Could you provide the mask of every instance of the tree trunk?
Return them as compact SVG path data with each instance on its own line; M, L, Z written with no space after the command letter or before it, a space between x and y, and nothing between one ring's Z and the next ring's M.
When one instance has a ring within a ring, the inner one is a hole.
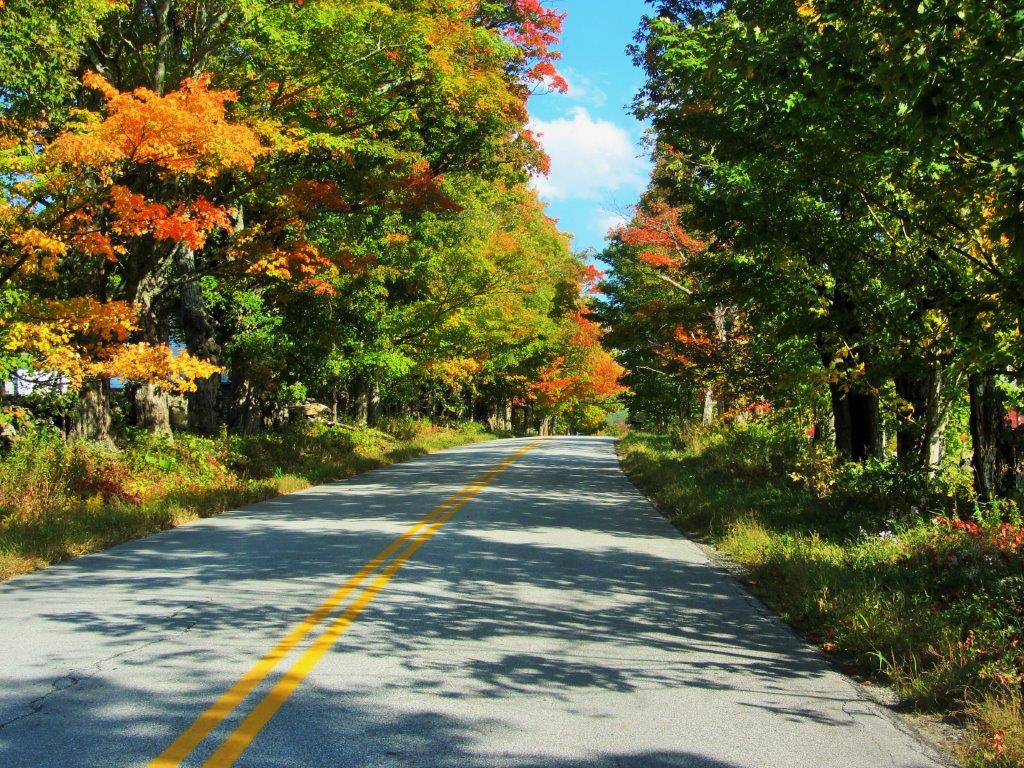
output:
M523 408L516 406L512 406L510 412L510 428L513 434L519 435L523 434Z
M138 385L135 395L136 415L136 425L153 434L163 434L167 435L171 434L168 394L163 390L150 382L144 382Z
M715 337L720 349L724 352L728 340L727 329L727 319L728 309L723 305L716 305L712 313L712 318L714 329ZM704 392L704 398L702 414L702 425L708 425L712 423L719 403L714 391L710 386Z
M874 394L852 391L848 395L850 416L851 456L854 461L861 461L871 458L882 458L883 452L882 434L880 426L878 397Z
M165 91L167 67L172 47L172 30L170 24L170 12L173 4L172 0L161 0L153 10L153 16L156 28L156 42L153 66L153 90L157 93L162 95Z
M381 415L381 400L379 384L376 380L370 379L367 384L367 392L366 421L367 425L374 428L379 424Z
M987 502L1006 497L1015 489L1017 470L1016 452L1011 432L1006 422L1005 409L1002 392L998 387L995 376L987 374L974 374L969 377L968 385L970 400L970 427L973 449L973 458L975 489L980 500Z
M232 392L233 396L232 409L232 422L236 431L243 434L254 434L263 430L263 406L257 389L241 372L237 372L232 382Z
M138 308L141 340L153 346L167 345L170 335L168 308L160 292L170 276L175 254L169 252L164 254L152 266L148 262L134 267L127 281L126 293ZM152 433L170 434L169 406L167 392L152 383L144 382L137 387L135 394L135 415L136 425Z
M512 432L512 407L510 402L505 399L496 403L489 403L487 424L490 429L495 432Z
M179 311L181 329L188 351L197 357L215 365L219 363L220 348L215 338L215 321L210 313L198 282L193 279L182 283ZM196 381L196 391L188 394L188 425L190 429L205 435L215 435L219 427L218 405L221 383L220 373ZM195 254L190 248L182 246L178 249L177 258L178 273L182 279L196 274Z
M706 426L711 424L714 420L717 403L712 388L707 388L704 393L704 397L702 413L702 424Z
M110 442L109 430L111 425L110 392L110 383L108 379L102 379L86 383L80 392L74 413L71 434L73 438L106 442Z
M360 376L355 381L353 387L354 389L352 398L353 416L356 422L360 425L365 426L368 424L369 412L369 394L367 381L364 377Z
M850 390L839 384L832 383L830 387L836 452L845 460L862 461L868 458L882 458L884 449L880 424L878 399L876 395Z
M209 377L196 381L196 391L188 394L188 423L189 429L204 435L216 435L220 426L219 409L219 399L221 383L220 374L215 374Z
M853 443L850 404L848 391L839 384L833 383L829 385L833 420L833 429L836 450L840 457L850 461L853 457Z
M897 433L897 456L901 462L933 470L940 464L943 453L943 437L948 420L949 404L944 392L951 388L944 385L942 371L936 366L931 366L920 377L904 373L895 380L897 394L906 401L910 409L906 419L902 421Z
M153 434L170 434L170 422L168 392L151 382L141 382L135 392L135 407L136 425ZM147 302L140 314L144 340L154 346L167 344L169 339L169 324L161 311Z

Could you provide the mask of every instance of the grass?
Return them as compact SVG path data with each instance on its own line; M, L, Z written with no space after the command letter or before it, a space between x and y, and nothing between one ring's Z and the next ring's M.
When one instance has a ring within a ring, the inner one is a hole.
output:
M246 437L225 435L214 440L181 433L170 439L135 433L119 441L116 447L85 443L67 443L58 435L42 432L21 439L0 462L0 580L234 508L454 446L491 438L478 424L468 423L439 428L426 422L398 421L385 425L390 431L312 426Z
M971 728L960 749L964 765L993 768L1024 765L1024 722L1021 694L1024 671L1024 531L1017 525L951 520L963 505L964 479L954 474L932 482L906 476L891 464L880 462L862 467L838 467L830 457L816 454L799 434L757 423L706 431L690 430L670 436L631 434L619 443L625 471L682 531L713 544L746 569L749 587L804 636L860 673L888 681L909 707L967 721Z

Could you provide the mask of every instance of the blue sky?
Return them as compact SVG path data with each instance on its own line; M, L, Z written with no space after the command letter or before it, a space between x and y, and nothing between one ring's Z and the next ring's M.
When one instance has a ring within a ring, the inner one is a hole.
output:
M538 134L552 161L551 175L534 181L552 216L559 220L560 228L574 234L575 249L602 248L606 230L623 220L646 186L650 166L641 142L644 127L633 118L628 107L644 78L625 51L648 7L642 0L550 0L544 5L568 12L562 37L560 71L570 84L569 94L538 94L530 99L531 126Z

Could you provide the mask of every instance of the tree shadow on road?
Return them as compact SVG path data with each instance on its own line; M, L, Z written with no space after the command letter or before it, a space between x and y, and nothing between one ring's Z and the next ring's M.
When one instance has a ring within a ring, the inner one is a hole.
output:
M269 727L253 765L436 766L535 768L735 768L756 763L722 762L710 756L726 725L702 722L708 749L570 748L582 756L566 760L525 748L502 753L498 733L513 732L532 706L601 729L600 717L583 705L595 696L666 697L688 702L693 691L713 692L783 728L828 727L849 740L855 721L843 708L853 694L839 687L824 661L758 605L739 585L713 568L639 497L619 470L607 442L580 440L547 445L500 476L424 546L370 606L278 716L303 727L288 740ZM0 730L0 762L13 765L113 765L111 754L153 756L328 593L415 520L509 453L508 443L459 449L254 506L246 511L160 535L12 582L0 589L0 605L43 618L29 629L73 638L81 654L62 641L25 652L26 665L0 692ZM79 681L53 690L53 668L69 671ZM48 759L20 761L29 743ZM147 684L128 686L134 664ZM80 762L51 762L64 754Z

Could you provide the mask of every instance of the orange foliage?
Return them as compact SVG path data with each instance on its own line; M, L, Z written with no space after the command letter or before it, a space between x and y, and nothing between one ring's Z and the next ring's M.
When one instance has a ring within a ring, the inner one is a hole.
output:
M456 387L466 383L483 370L483 363L473 358L457 357L455 358L447 358L430 362L424 367L424 371L429 377L437 379L449 387Z
M404 212L428 211L437 213L462 211L462 207L450 197L443 187L445 178L443 174L435 174L425 160L414 164L407 176L400 181L394 191L395 199L394 206Z
M621 380L625 373L625 369L613 359L607 352L592 357L590 369L587 373L587 380L589 389L588 393L591 399L603 399L615 396L623 392L626 388L621 384Z
M336 183L332 181L326 182L311 180L296 182L287 192L283 201L289 209L298 214L303 214L321 210L339 211L343 212L350 210L349 204L342 198Z
M255 132L246 126L228 121L226 113L227 104L236 100L234 92L209 89L210 76L206 74L194 80L185 80L180 89L163 95L141 87L127 94L119 92L100 76L90 72L83 75L83 84L100 92L104 99L106 116L102 120L89 122L84 131L63 133L53 143L48 154L50 163L109 172L113 166L125 163L156 166L168 172L210 179L229 169L248 171L253 169L256 158L266 151Z
M586 266L584 270L582 282L582 290L584 293L595 294L600 292L599 285L606 277L604 273L592 264Z
M524 59L535 62L527 69L525 75L528 80L545 82L553 89L564 93L568 91L568 83L555 69L553 62L561 58L560 54L554 51L552 47L558 44L566 13L545 8L539 0L515 0L514 7L517 23L507 27L502 31L505 38L520 48Z
M153 383L168 391L179 393L196 391L195 381L220 372L221 368L191 355L185 350L176 355L167 345L152 345L140 343L121 346L108 359L95 363L91 368L92 375L100 375L132 381Z
M110 211L113 217L110 227L113 234L135 237L151 233L156 238L186 245L194 250L199 250L205 245L207 234L216 229L226 230L232 226L228 210L201 197L190 204L178 204L172 212L162 203L148 201L143 195L135 193L120 185L113 185L110 189Z
M604 401L623 392L626 388L620 383L625 371L601 345L603 332L600 326L590 318L591 312L585 307L580 307L568 317L573 325L565 354L558 356L539 370L536 380L529 387L530 396L540 407L559 408L575 403L595 403Z
M638 248L638 258L659 269L677 269L684 265L688 256L703 250L705 245L685 231L679 222L680 214L679 210L660 202L650 202L638 209L632 221L627 225L618 228L613 232L623 243Z
M16 250L16 257L25 259L22 271L25 275L33 274L48 278L56 277L56 271L59 260L68 252L68 244L34 227L29 227L20 231L12 229L6 233L9 240Z
M676 326L673 335L674 344L668 344L657 351L657 355L667 362L673 362L685 368L704 365L708 364L720 350L721 343L701 329L688 329L682 326Z
M79 297L60 301L40 301L22 309L22 319L1 324L7 348L32 355L37 359L39 368L61 375L72 389L78 389L85 379L117 377L129 381L154 383L170 391L180 392L193 391L195 379L207 377L222 370L185 352L175 355L167 345L127 344L129 337L137 328L137 314L130 305L122 301L101 302L91 297Z
M227 111L234 93L209 89L209 76L187 81L178 90L162 95L143 88L123 94L94 72L85 74L83 84L101 94L104 103L98 112L79 111L77 127L59 134L49 145L33 133L32 141L41 147L15 187L24 204L19 208L10 203L0 209L7 241L0 249L0 265L7 269L5 279L18 283L30 277L57 278L62 261L72 254L118 262L152 252L152 246L138 248L139 237L202 249L211 233L232 228L230 211L200 195L183 195L179 192L211 181L225 171L250 171L265 149L258 135L247 126L229 121ZM0 323L6 349L30 356L38 369L60 374L73 389L89 378L114 376L133 381L149 381L172 391L188 391L196 378L210 375L218 369L186 354L174 355L168 346L127 344L137 327L136 310L127 302L79 298L28 301ZM147 179L142 189L132 189L136 179ZM172 196L153 200L153 193Z
M566 360L565 356L560 356L539 370L537 378L530 386L531 394L540 405L549 407L560 403L569 398L572 388L582 380L580 375L567 373L565 368Z

